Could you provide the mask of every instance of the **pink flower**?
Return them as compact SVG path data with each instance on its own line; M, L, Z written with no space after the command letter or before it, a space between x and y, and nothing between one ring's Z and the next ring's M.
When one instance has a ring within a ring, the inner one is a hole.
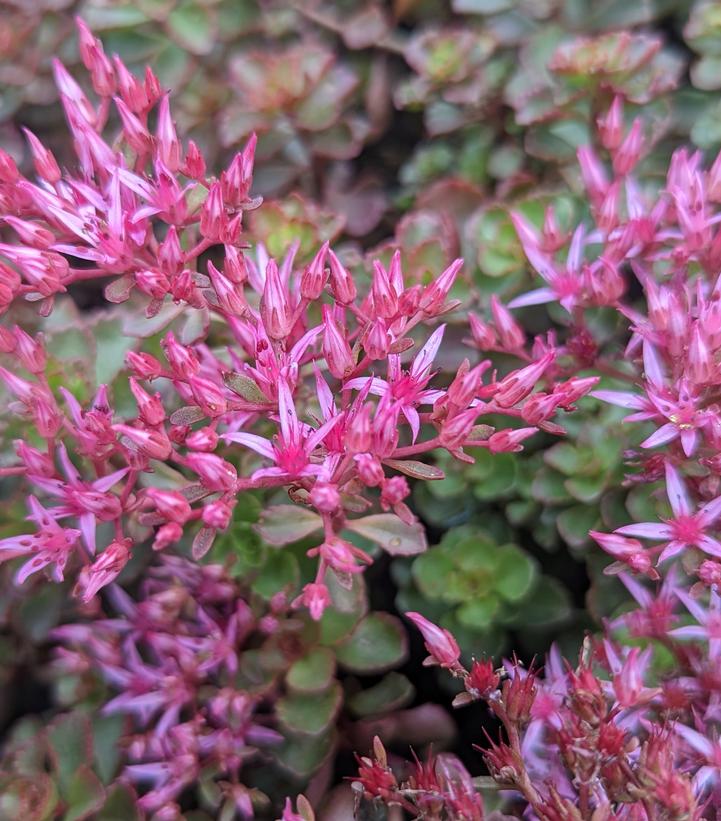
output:
M427 665L436 664L453 671L460 669L460 649L455 639L448 630L438 627L423 617L419 612L409 612L405 614L422 633L427 650L431 656L423 663Z
M272 478L290 480L303 476L319 475L322 465L311 462L311 456L327 435L340 420L340 415L333 417L314 431L299 422L290 389L286 380L282 377L278 385L278 410L280 433L275 437L273 443L255 434L241 432L224 434L223 438L227 441L243 444L275 463L274 467L259 469L254 472L253 479Z
M674 517L662 523L647 522L628 525L618 528L615 532L622 535L658 540L668 540L657 561L661 562L676 555L686 548L696 547L711 555L721 558L721 543L708 533L721 514L721 495L707 503L695 512L683 480L671 462L666 461L665 466L667 495L673 512Z
M388 356L388 372L386 380L376 377L360 377L352 379L345 383L347 389L361 389L370 384L370 393L394 400L411 427L414 443L420 431L420 419L416 406L423 404L431 404L439 398L441 392L425 388L432 377L431 367L441 344L446 326L441 324L432 334L414 358L408 371L402 370L400 354L392 354Z
M321 619L326 608L332 603L328 589L325 584L316 582L305 585L300 596L295 599L292 605L294 607L307 607L313 620L317 621Z
M130 548L133 542L129 539L122 539L111 543L96 559L93 564L84 566L81 571L74 590L74 595L79 596L83 602L87 603L96 595L99 590L114 581L124 568L131 556Z
M0 562L27 555L33 556L20 568L15 577L15 584L21 584L31 575L49 565L54 565L52 575L55 581L59 582L63 581L65 567L81 534L79 530L60 527L55 520L40 504L35 496L30 495L27 502L30 512L28 519L33 521L40 527L36 533L8 537L0 540Z

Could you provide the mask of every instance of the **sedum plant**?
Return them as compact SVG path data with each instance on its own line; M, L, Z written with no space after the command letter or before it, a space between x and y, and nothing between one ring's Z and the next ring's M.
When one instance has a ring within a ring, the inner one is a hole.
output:
M412 684L396 671L366 686L354 677L389 672L405 657L405 639L392 615L367 611L360 575L380 549L394 556L412 556L426 549L424 529L408 505L410 479L435 481L444 475L426 456L439 449L462 463L473 463L468 447L498 454L520 451L538 426L523 423L521 405L557 359L552 340L535 346L521 366L500 378L486 361L435 368L449 319L461 303L451 295L463 263L457 258L436 277L405 279L399 252L355 277L326 241L300 266L296 240L278 261L243 232L247 212L260 215L264 206L253 190L255 135L218 176L211 174L197 145L179 138L166 91L150 68L138 79L79 21L80 52L96 93L92 101L57 58L53 69L76 157L64 164L29 128L25 132L34 170L25 176L7 152L0 153L0 190L4 227L0 251L0 307L10 321L0 329L0 379L10 399L8 428L15 452L0 468L0 476L13 495L26 500L28 526L0 539L0 561L12 563L15 585L26 589L45 577L72 590L81 617L55 628L62 687L58 696L71 708L129 717L122 734L118 781L139 791L138 809L159 818L179 817L181 796L196 790L198 805L227 816L262 811L264 788L254 785L247 761L266 754L302 784L329 761L336 744L335 721L344 703L354 718L376 717L412 699ZM122 327L122 344L103 348L97 333L95 374L67 349L84 343L72 301L80 296L111 305L96 316L98 326ZM572 378L553 384L553 407L570 408L596 381ZM115 792L94 780L93 808ZM347 673L346 694L334 675L336 665ZM538 422L555 434L551 410ZM40 770L47 779L51 806L55 774ZM212 563L216 544L225 566Z
M630 152L617 101L599 124L599 139L610 155L611 173L592 148L579 152L594 224L577 228L563 262L521 215L513 216L527 259L544 284L510 302L513 308L557 301L569 317L563 333L590 335L598 375L625 389L602 385L592 393L597 399L627 410L626 425L638 428L640 444L626 455L632 472L628 478L659 506L649 505L649 520L622 524L611 531L591 530L590 535L612 560L604 573L619 576L632 598L605 622L603 634L586 638L577 663L564 662L557 648L550 652L543 674L515 660L497 666L487 658L463 666L460 647L450 632L412 611L407 616L421 629L430 656L426 663L446 668L463 684L455 706L484 701L502 726L500 741L490 739L483 755L492 780L509 795L508 809L518 804L538 819L698 819L711 817L719 805L715 678L708 673L715 666L719 571L717 449L715 417L718 380L716 228L718 160L705 169L700 156L681 149L673 155L663 189L646 191L633 176L643 146ZM378 745L373 758L361 759L358 794L438 818L484 818L484 810L475 792L464 810L455 808L460 791L440 780L436 769L419 789L415 782L398 780ZM594 336L592 318L600 302L624 317L625 355L611 372L602 362L612 343ZM632 275L639 283L637 299L624 286Z

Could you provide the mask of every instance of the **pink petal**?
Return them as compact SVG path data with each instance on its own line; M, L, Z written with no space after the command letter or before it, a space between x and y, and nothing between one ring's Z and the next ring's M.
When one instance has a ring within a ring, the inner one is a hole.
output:
M658 562L659 564L666 560L675 556L682 552L687 546L685 542L675 541L671 541L665 548L658 557Z
M647 340L644 340L643 347L643 357L645 377L650 383L656 387L661 387L664 383L664 371L662 362L654 345Z
M92 483L93 488L103 493L108 491L129 472L129 468L124 468L98 479Z
M675 425L668 423L660 428L653 434L641 443L641 447L648 448L652 448L669 442L678 437L678 431Z
M696 751L702 754L708 759L713 759L715 750L713 743L705 736L689 727L679 723L673 726L673 731L680 736Z
M414 377L419 378L426 376L430 370L443 338L446 325L444 324L436 329L415 357L411 366L410 372Z
M703 535L697 540L697 546L706 553L717 557L721 557L721 542L711 536Z
M617 529L615 532L623 535L654 539L666 539L671 536L672 530L667 524L646 522L628 525Z
M648 407L648 400L643 396L627 392L607 390L598 390L590 393L591 396L606 402L625 408L642 410Z
M698 517L702 525L706 526L714 523L721 514L721 495L702 506L699 512Z
M689 516L693 511L693 507L685 484L681 476L671 462L666 461L665 466L666 484L666 488L669 501L675 516Z
M225 440L245 445L260 454L274 461L275 461L276 455L270 441L258 435L242 432L224 434L221 438Z
M528 306L548 303L556 300L556 293L550 288L540 288L528 292L513 299L509 302L507 308L512 309Z

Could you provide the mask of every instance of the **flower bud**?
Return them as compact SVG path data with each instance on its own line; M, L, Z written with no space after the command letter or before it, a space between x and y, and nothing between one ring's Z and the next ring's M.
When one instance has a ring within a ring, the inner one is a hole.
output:
M405 614L422 633L426 648L430 655L429 659L424 660L424 665L437 664L450 670L457 670L461 669L460 660L460 649L455 639L449 631L437 626L423 617L420 613L410 612Z
M174 522L180 525L185 524L191 516L192 512L191 506L185 496L181 493L177 491L165 490L157 488L148 488L145 492L145 497L151 500L158 512L170 522Z
M322 293L328 278L328 274L325 265L329 247L327 240L323 244L309 265L304 269L300 283L300 292L303 299L313 301L318 299Z
M326 482L317 481L311 490L310 495L311 502L316 509L322 512L331 513L337 510L340 505L340 495L336 485Z
M228 526L232 518L232 510L231 506L224 502L218 500L205 505L202 510L202 520L205 525L216 530L225 530Z
M219 438L216 432L212 427L207 426L193 432L185 438L185 444L193 450L208 452L215 450L218 444Z
M332 250L328 249L328 255L330 267L330 275L331 289L336 302L343 305L348 305L355 301L357 293L356 287L352 277L342 264L336 255Z

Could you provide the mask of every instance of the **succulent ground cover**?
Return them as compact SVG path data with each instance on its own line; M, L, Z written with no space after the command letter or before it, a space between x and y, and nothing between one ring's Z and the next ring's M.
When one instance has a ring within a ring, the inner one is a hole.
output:
M41 0L0 4L0 496L0 722L0 819L382 820L700 821L721 812L719 683L721 284L721 136L717 124L717 3L466 0L381 3Z

